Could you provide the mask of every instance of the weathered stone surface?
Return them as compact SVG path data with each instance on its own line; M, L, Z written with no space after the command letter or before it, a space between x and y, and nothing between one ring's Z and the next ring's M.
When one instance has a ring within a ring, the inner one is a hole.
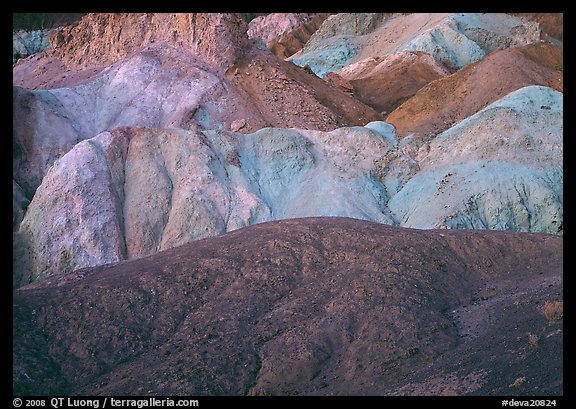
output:
M64 154L83 138L75 125L63 112L63 105L55 95L47 91L38 91L34 92L20 87L13 87L13 179L20 187L27 199L31 199L37 187L53 162Z
M563 94L550 88L539 86L528 86L513 92L437 136L415 155L420 168L389 202L388 206L402 226L422 228L459 228L531 231L562 234L563 204Z
M17 62L20 58L25 58L36 53L49 48L50 44L48 38L48 34L50 30L33 30L31 31L19 30L13 32L13 64Z
M53 277L13 292L13 388L16 395L124 396L287 395L469 395L556 396L562 394L562 317L550 321L537 310L547 303L562 302L563 238L547 234L464 230L422 231L344 218L327 217L285 220L256 225L161 252L147 258L79 271L69 275ZM531 381L513 388L509 387L520 374ZM528 343L530 334L537 340L537 348Z
M267 47L271 50L273 54L282 59L286 59L294 54L304 47L310 38L317 30L325 19L331 15L331 13L313 13L310 19L296 27L295 29L286 33L277 39L267 43Z
M548 24L548 28L501 14L359 14L335 17L309 45L312 69L327 71L323 80L294 64L276 59L259 40L249 41L239 15L141 14L94 14L52 38L61 54L49 49L17 62L13 70L13 393L21 395L527 395L562 395L563 96L562 29L550 28L559 17L532 13L529 19ZM363 97L378 113L347 93L367 90ZM382 112L401 102L410 97L384 122ZM311 19L281 39L315 26ZM549 305L560 305L553 318L543 311ZM278 55L290 50L265 44ZM537 37L550 41L525 45Z
M384 115L388 114L412 96L423 87L433 81L451 74L451 71L437 61L427 53L418 51L412 52L402 51L384 57L370 58L348 65L338 72L340 76L349 81L354 91L354 95L360 100ZM328 73L327 77L334 74Z
M30 240L32 278L130 258L138 258L194 240L216 235L254 223L294 217L327 215L352 217L393 224L385 208L386 192L373 173L374 163L392 149L395 141L393 127L372 125L372 129L362 127L342 128L329 132L268 128L246 135L214 130L152 129L120 128L81 142L52 166L34 197L20 228L20 233Z
M356 37L365 35L374 30L388 14L382 13L339 13L328 17L314 33L306 44L304 48L288 59L299 66L309 65L316 75L323 77L329 72L336 72L345 66L358 53L360 46L357 42Z
M509 13L525 19L536 22L540 25L541 31L542 39L549 40L554 43L563 42L563 13Z
M187 49L217 70L225 70L238 58L239 52L245 48L247 24L240 16L230 13L90 13L82 18L78 23L55 31L50 36L50 42L54 50L54 54L63 61L68 68L86 68L90 66L105 66L144 48L152 43L164 41Z
M540 41L540 29L537 23L528 21L503 13L459 13L452 15L436 27L423 33L413 40L409 41L405 48L407 50L417 50L429 53L439 61L452 68L458 70L469 64L480 60L488 53L495 50L534 43Z
M183 47L158 42L111 65L108 69L67 87L32 91L14 86L13 179L26 199L14 201L13 229L45 174L40 197L33 199L15 237L15 252L24 256L15 258L17 283L81 267L150 255L164 249L264 221L305 216L345 216L410 227L466 227L562 233L562 109L562 95L545 87L528 88L513 98L508 96L482 114L456 124L438 139L449 145L436 145L431 135L404 135L398 139L393 126L382 121L367 123L382 116L353 98L293 64L276 59L268 50L251 43L224 73L218 73ZM512 56L537 61L555 73L562 70L562 57L553 45L542 43L492 53ZM424 60L437 69L431 56L421 52L405 52L386 57L381 61ZM460 73L476 72L473 65L421 89L405 106L425 90ZM495 136L508 133L512 142L508 149L492 149L503 142ZM370 64L350 70L360 77L371 71ZM524 69L547 78L539 69L524 65ZM494 45L503 39L487 36L484 42ZM425 23L435 28L443 15ZM496 59L491 70L508 66ZM55 162L67 152L71 155L65 161ZM386 17L388 23L405 17ZM108 226L99 233L101 224Z
M266 44L277 40L284 35L292 31L304 23L308 22L312 16L308 13L271 13L267 15L255 17L254 19L249 22L247 32L248 38L259 38Z
M101 264L104 250L110 251L105 260L120 258L120 245L107 247L88 254L79 253L70 244L82 239L83 231L97 231L102 217L109 217L108 226L120 226L112 233L113 243L125 241L128 258L138 258L194 240L216 235L245 226L266 221L307 216L344 216L415 228L471 228L542 232L563 234L563 172L562 168L563 110L562 94L549 88L533 86L512 93L428 142L406 138L398 143L392 126L382 122L325 132L296 129L265 128L247 135L215 130L147 129L119 129L115 131L124 148L104 163L83 142L68 153L45 178L22 223L21 232L27 232L35 255L45 259L32 261L35 278L50 266L54 266L52 273L68 268L59 261L63 252L80 267ZM54 229L53 220L76 220L78 209L69 206L49 206L50 201L67 203L72 193L89 198L76 200L79 204L97 199L107 201L91 216L84 210L81 229ZM77 169L90 169L97 164L103 181L94 183L102 192L70 178ZM112 138L106 133L84 142L98 145L99 140Z
M412 133L417 138L436 135L477 112L491 103L520 88L532 85L541 85L563 92L563 49L545 41L519 47L513 47L491 53L481 60L468 66L461 70L432 82L418 91L415 95L393 111L386 120L396 127L400 139Z
M175 127L186 129L197 126L207 129L232 129L232 124L242 120L246 124L236 129L246 133L268 126L328 130L347 125L362 125L383 117L350 95L334 89L318 78L289 63L277 59L265 49L251 48L225 73L218 74L184 48L165 43L156 43L113 64L104 71L79 81L73 78L70 85L61 82L59 88L31 91L18 87L14 88L14 138L19 154L14 160L14 178L22 187L30 198L50 165L78 142L119 126L162 127ZM33 70L24 79L34 79ZM71 75L83 75L87 71L81 71Z
M458 70L471 63L478 61L491 51L538 42L540 38L540 29L538 23L503 13L422 13L374 15L378 18L366 19L367 13L343 13L327 19L302 50L290 58L296 64L302 66L309 65L317 75L323 77L329 71L337 71L350 64L369 58L382 57L402 51L421 51L429 54L437 60L451 69ZM356 19L367 24L352 24Z
M26 265L31 267L29 273L33 280L38 278L56 273L66 273L78 268L119 261L125 258L124 227L122 217L124 175L123 170L117 168L125 159L126 143L108 133L89 140L83 141L75 146L73 155L64 155L50 170L36 193L20 227L19 232L27 242L27 246L30 250L29 260L20 260ZM24 269L16 268L18 272Z
M354 88L352 84L347 80L341 76L332 72L328 72L324 78L326 82L338 89L351 94L354 92Z
M392 13L340 13L328 17L321 26L314 34L310 40L310 44L307 45L306 49L314 49L322 40L342 35L347 36L360 36L368 34L376 29L383 19L389 17Z

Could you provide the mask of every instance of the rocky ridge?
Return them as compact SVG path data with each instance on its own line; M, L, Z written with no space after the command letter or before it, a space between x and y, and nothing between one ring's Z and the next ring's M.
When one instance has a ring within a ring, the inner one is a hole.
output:
M553 396L562 394L562 314L545 317L542 307L562 303L562 238L547 234L459 230L444 231L407 229L353 219L324 217L286 220L264 223L178 247L138 260L86 269L21 288L14 292L14 353L13 388L16 395L169 396L241 395L451 395Z
M265 128L247 135L215 130L147 129L120 128L79 143L51 167L28 208L18 233L29 247L28 256L19 256L16 272L28 271L30 275L15 279L15 283L27 282L43 276L124 259L141 257L190 241L219 234L255 223L286 218L328 215L350 217L415 228L471 228L562 233L563 195L563 94L546 87L529 86L510 94L427 142L406 137L399 143L392 126L384 122L374 122L362 127L341 128L328 132L294 129Z
M249 22L247 33L249 38L259 38L267 45L272 42L277 40L284 35L293 31L303 24L309 22L312 16L310 13L271 13L267 15L256 17Z
M247 39L246 34L247 24L240 16L230 13L98 13L82 19L76 24L57 30L51 34L50 39L54 55L62 61L67 68L86 68L90 66L107 66L153 43L164 41L185 48L215 69L223 71L233 65L242 50L246 47Z
M563 232L563 94L547 87L537 86L527 86L511 93L441 133L428 143L421 145L415 157L418 162L418 170L390 201L388 205L402 226L421 228L453 228L490 229L520 231L536 231L530 226L543 225L550 226L543 231L559 234Z
M326 18L331 14L329 13L314 13L309 19L296 27L292 30L285 33L279 37L267 43L267 48L269 48L273 54L282 59L286 59L302 49L311 37L318 29Z
M105 13L88 15L51 37L54 47L17 61L13 68L13 394L20 395L468 395L554 396L563 394L562 288L563 180L563 40L562 13L411 13L295 14L287 13L203 14ZM285 59L304 61L301 68Z
M401 104L412 97L419 90L433 81L451 74L449 69L436 61L433 57L426 53L419 51L401 51L382 58L378 57L371 57L346 66L336 74L349 81L354 96L384 115L389 114ZM333 73L328 73L328 77Z
M300 216L339 215L393 223L383 208L387 198L382 186L373 176L374 163L391 149L395 138L392 128L382 122L382 126L337 129L329 132L265 128L253 134L241 135L229 132L173 129L119 128L79 143L51 167L34 197L17 234L27 243L27 257L20 256L15 271L29 272L32 276L23 276L14 282L26 282L48 275L125 259L142 257L170 247L260 222Z
M277 59L270 52L244 40L236 42L238 47L247 46L232 52L229 42L223 54L232 65L226 71L223 64L214 70L209 58L220 56L216 46L208 48L198 56L178 41L162 42L158 39L167 33L152 31L146 37L151 44L120 59L142 43L109 37L114 24L120 24L116 17L88 15L76 26L67 28L65 39L56 42L51 56L40 53L14 66L14 91L13 98L15 123L14 142L14 179L30 199L51 164L69 150L78 142L119 126L164 127L222 129L247 133L268 126L329 130L346 125L361 125L383 118L371 108L294 65ZM73 34L85 26L90 27L81 37L86 41L99 32L115 44L110 55L99 60L97 42L76 59L69 57L81 41ZM106 69L92 67L95 61L106 61L121 58ZM147 22L150 17L129 15L128 22L141 30L135 21ZM209 33L199 34L198 44L211 38ZM178 21L191 22L184 16L171 16ZM206 22L216 32L223 29L215 23L214 27ZM111 26L102 26L110 18ZM63 68L74 63L76 68ZM224 19L217 22L223 24L229 20ZM195 32L203 32L199 27Z
M412 133L417 137L428 137L436 135L475 113L509 93L529 85L537 85L549 87L561 92L563 91L563 49L546 41L532 44L495 51L480 60L450 75L436 79L418 90L414 95L399 106L386 117L386 121L394 125L400 138Z
M458 70L471 63L478 61L491 51L538 42L540 38L540 29L538 23L501 13L418 13L402 14L356 13L342 13L328 18L308 42L304 48L289 59L299 66L309 65L316 74L322 77L329 71L338 71L348 65L369 58L383 57L402 51L424 51L441 63L454 70Z

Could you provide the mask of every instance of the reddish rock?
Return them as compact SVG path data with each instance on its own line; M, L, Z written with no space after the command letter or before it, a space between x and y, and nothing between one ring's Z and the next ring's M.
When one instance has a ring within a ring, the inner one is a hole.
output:
M338 74L330 72L323 78L327 83L340 90L347 93L352 94L354 93L354 88L350 81L347 80Z
M310 38L318 29L321 25L332 13L315 13L311 18L295 28L295 29L284 34L280 37L267 43L267 47L278 57L284 59L290 57L304 47L306 43Z
M291 63L278 59L267 50L252 48L232 67L226 73L227 78L238 91L270 126L291 128L290 127L307 129L330 130L343 126L362 125L384 118L372 108L340 89L332 86L320 78ZM239 130L243 133L254 132L262 126L256 128L246 116L248 124Z
M37 54L16 64L13 68L15 145L19 153L14 158L14 178L30 199L51 164L79 141L119 126L172 127L188 129L198 126L211 129L234 129L246 134L268 126L324 130L351 125L364 125L369 122L382 119L381 115L368 106L290 63L278 59L267 50L248 40L242 29L244 22L233 24L238 17L223 15L206 15L90 14L76 25L60 30L61 39L53 38L56 49ZM178 25L177 36L166 39L168 23ZM89 41L90 47L80 46Z
M551 37L558 40L563 41L563 13L509 13L523 18L527 20L534 21L539 23L543 34L544 34L543 39L547 40L546 36Z
M219 70L224 70L233 64L248 40L246 34L247 24L240 16L228 13L90 13L82 18L78 23L63 28L52 33L50 39L54 55L64 62L66 67L72 69L108 65L155 42L164 41L186 48Z
M472 64L453 74L434 81L418 91L415 95L397 108L387 117L387 121L396 127L399 139L413 132L416 137L434 136L513 91L529 85L543 85L559 91L563 91L563 49L550 43L540 42L510 49L495 51L476 63Z
M401 104L412 96L420 89L432 81L449 75L451 71L428 54L420 51L403 51L383 57L369 58L347 66L338 73L348 81L354 90L354 95L361 101L372 107L379 112L386 114L391 112Z

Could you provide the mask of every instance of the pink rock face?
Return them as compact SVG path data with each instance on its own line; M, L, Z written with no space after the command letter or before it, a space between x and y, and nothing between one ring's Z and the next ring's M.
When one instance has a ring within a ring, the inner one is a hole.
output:
M59 30L52 38L54 49L21 61L13 68L14 96L14 177L29 199L53 162L80 141L119 126L171 127L233 130L248 133L269 126L325 130L348 125L361 125L383 118L371 108L290 63L278 59L267 50L259 47L245 37L245 21L234 15L208 13L204 14L89 14L75 25ZM168 27L177 28L168 34Z
M306 43L322 24L330 15L330 13L314 13L309 19L296 27L292 30L285 33L281 36L267 43L267 47L278 57L284 59L289 57L304 47Z
M348 93L353 93L354 89L351 83L339 75L335 73L329 72L323 79L336 88Z

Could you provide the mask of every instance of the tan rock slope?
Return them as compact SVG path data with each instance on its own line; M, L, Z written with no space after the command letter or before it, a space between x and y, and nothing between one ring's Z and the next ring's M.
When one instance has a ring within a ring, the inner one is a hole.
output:
M436 61L433 57L426 53L419 51L408 52L403 51L384 57L368 58L352 64L348 65L338 72L340 76L349 81L353 89L354 96L384 115L388 114L416 93L419 89L433 81L451 74L449 69Z
M542 85L563 92L563 48L546 42L540 42L534 44L495 51L476 63L472 64L453 74L436 80L427 85L391 113L386 120L396 127L400 139L412 133L417 137L433 136L445 130L509 93L523 87L531 85Z
M562 296L563 238L544 234L462 230L422 231L345 218L307 218L264 223L189 244L134 261L81 270L16 290L13 297L13 388L15 395L169 396L242 395L445 395L555 396L562 394L563 301Z
M94 66L106 66L144 48L154 42L166 41L184 48L219 70L224 70L233 64L247 44L246 23L240 16L230 13L95 13L81 19L78 23L52 33L50 40L54 54L58 58L70 69Z

